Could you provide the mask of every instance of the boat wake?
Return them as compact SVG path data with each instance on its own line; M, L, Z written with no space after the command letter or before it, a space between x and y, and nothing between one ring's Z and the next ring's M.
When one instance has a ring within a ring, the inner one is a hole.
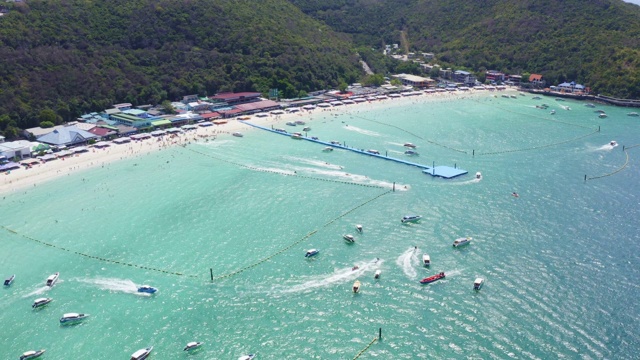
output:
M315 160L303 158L287 156L283 157L288 160L306 164L323 168L338 170L342 169L342 166L335 164L331 164L327 162L319 160Z
M348 267L335 270L332 274L327 275L320 279L314 279L306 281L300 284L289 286L285 289L280 292L282 293L291 293L309 291L317 288L326 287L336 284L348 282L363 275L365 273L375 268L376 269L382 264L383 260L372 260L372 261L356 263L357 269Z
M127 293L138 294L138 286L132 281L127 279L107 278L97 278L95 279L78 279L78 281L99 287L101 289L116 292L122 292Z
M370 136L379 137L382 135L381 134L376 132L364 129L363 129L353 126L352 126L347 125L343 128L350 131L352 131L365 135Z
M396 264L401 267L404 274L411 279L415 279L417 277L417 273L415 267L418 263L417 250L412 247L400 255L396 260Z
M217 148L229 145L235 143L235 141L233 140L217 140L213 141L210 141L205 143L199 142L197 143L200 145L210 148Z
M47 286L43 286L43 287L37 289L23 296L23 298L33 297L33 296L42 294L49 290L51 288ZM60 280L57 281L60 282Z
M454 185L466 185L478 183L482 180L482 178L478 179L479 178L474 178L474 179L458 182L452 182L449 184Z
M295 173L304 173L316 175L324 175L342 181L346 181L361 184L379 186L385 188L392 189L394 186L393 182L381 180L372 179L364 175L348 173L342 171L328 170L305 167L293 167ZM407 191L411 189L410 185L400 184L396 183L395 186L396 191Z
M610 144L606 144L599 147L592 148L589 150L593 152L600 151L610 151L619 145L617 143L613 145Z

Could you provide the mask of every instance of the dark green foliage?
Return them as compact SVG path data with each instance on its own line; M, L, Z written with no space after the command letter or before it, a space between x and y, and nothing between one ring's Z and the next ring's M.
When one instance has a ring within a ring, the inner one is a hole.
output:
M220 91L259 91L265 93L271 88L279 88L284 97L294 97L300 93L339 85L340 78L352 83L361 76L361 69L349 42L339 38L327 26L310 19L285 0L119 0L101 1L79 0L31 0L27 2L13 4L9 13L0 19L0 114L7 114L22 128L38 125L41 109L51 109L66 122L85 112L102 110L116 103L155 104L178 99L187 94L211 95Z
M617 0L477 0L401 0L391 1L369 0L291 0L306 13L325 22L335 30L349 34L359 46L374 46L379 53L385 44L403 44L402 33L406 34L410 51L435 53L439 63L446 67L476 71L491 69L512 73L541 73L552 83L574 80L591 87L594 92L626 98L640 98L640 7ZM376 58L369 63L376 72L392 71L393 66ZM368 63L371 56L365 52L360 52Z

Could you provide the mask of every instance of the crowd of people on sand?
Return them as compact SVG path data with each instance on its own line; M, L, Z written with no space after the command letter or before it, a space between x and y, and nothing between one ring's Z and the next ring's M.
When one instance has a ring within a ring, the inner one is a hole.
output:
M186 146L194 142L202 141L206 142L215 140L219 136L230 135L234 132L251 128L237 121L230 121L226 123L204 127L198 127L194 130L184 131L143 140L133 140L129 143L119 144L111 143L106 147L100 149L91 146L89 152L75 154L69 157L43 162L33 163L23 168L5 173L0 184L0 193L10 192L26 187L32 186L65 174L69 175L73 172L98 166L104 167L111 162L128 158L145 155L152 151L166 149L173 146ZM406 97L382 99L327 108L303 109L300 113L270 114L265 117L251 117L251 122L264 125L277 123L298 117L305 117L305 121L314 121L314 113L329 113L337 117L341 115L356 116L363 110L374 107L389 107L390 112L394 111L392 103L402 106L417 104L429 101L450 101L472 97L476 94L487 94L471 90L463 93L455 92L435 93Z

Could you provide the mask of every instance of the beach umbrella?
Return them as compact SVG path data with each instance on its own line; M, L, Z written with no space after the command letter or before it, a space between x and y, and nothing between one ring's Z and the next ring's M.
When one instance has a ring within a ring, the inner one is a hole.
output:
M45 151L50 149L50 146L46 144L41 143L34 147L33 151L36 152Z

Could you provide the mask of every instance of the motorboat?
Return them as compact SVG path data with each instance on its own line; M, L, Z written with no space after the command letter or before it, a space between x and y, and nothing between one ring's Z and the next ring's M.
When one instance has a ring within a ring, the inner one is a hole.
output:
M354 271L359 270L359 266L357 265L356 265L352 267L352 271Z
M542 98L538 96L536 96L531 99L535 100L539 100Z
M501 97L505 98L509 98L509 95L505 94L502 94Z
M290 122L286 122L286 125L291 126L296 126L296 123L294 122L288 121Z
M143 285L139 287L137 291L141 293L147 293L152 294L156 292L157 292L157 288L147 285Z
M59 277L59 272L56 272L56 273L48 277L46 281L46 286L51 287L56 283Z
M241 137L245 136L241 133L239 132L235 132L231 134L234 136L237 137Z
M194 350L198 348L204 344L203 342L190 342L184 347L183 351L189 351Z
M305 257L310 258L308 257L312 257L318 254L319 252L319 250L317 249L311 249L306 252Z
M565 99L559 98L555 98L556 101L565 101Z
M280 128L275 128L274 131L284 133L288 132L284 129Z
M303 135L302 134L298 132L295 132L291 134L291 138L294 139L295 139L299 140L303 138Z
M51 302L54 299L50 298L37 298L32 305L32 308L36 309L37 308L44 306Z
M44 354L44 352L47 350L43 349L41 350L32 350L25 352L21 355L19 359L22 360L33 359L39 357Z
M593 111L596 113L600 113L601 114L606 112L603 110L598 109L598 110Z
M631 113L627 113L627 116L637 117L640 116L640 114L636 112L629 112Z
M355 226L356 230L360 233L364 232L363 231L363 229L362 225L359 224Z
M338 141L330 141L330 144L336 145L340 145L342 144Z
M306 123L304 121L300 120L296 120L295 123L295 124L300 125L305 125Z
M323 150L323 152L331 152L335 149L332 147L325 147Z
M381 270L379 269L375 271L374 275L374 279L379 279L381 274Z
M605 113L601 113L597 116L600 118L606 118L608 117Z
M132 354L130 360L142 360L147 358L153 349L153 346L151 346L146 348L138 350Z
M380 152L374 149L370 149L365 151L368 153L373 154L380 155Z
M618 144L615 140L611 140L613 141L610 141L609 145L613 147L619 146L618 145ZM5 284L6 286L6 283Z
M482 176L481 172L476 172L475 177L477 179L481 179L482 177Z
M419 154L419 153L413 150L408 150L404 152L405 155L414 156L420 155Z
M423 266L428 267L431 265L430 258L431 257L427 254L423 254L422 260L423 264Z
M553 115L557 112L555 110L551 110L550 114Z
M254 354L250 354L248 355L244 355L238 358L238 360L252 360L254 359L256 355Z
M588 103L583 106L585 106L591 108L595 108L595 105L592 103Z
M480 290L484 283L484 279L482 278L476 278L473 286L474 290Z
M359 280L356 280L354 283L352 288L354 293L358 293L360 290L361 284Z
M515 95L510 95L510 98L515 99L518 97Z
M456 239L453 243L453 247L458 247L466 245L468 245L472 239L472 237L464 237Z
M416 148L416 145L415 145L411 143L406 143L402 146L414 149Z
M5 278L4 285L6 286L10 286L13 282L15 278L15 274L13 275L12 275L6 279Z
M415 222L419 221L422 217L423 216L417 215L406 215L408 216L404 216L401 220L402 223Z
M423 279L421 280L420 281L421 284L428 284L439 280L445 278L445 274L444 272L440 272L440 273Z
M302 130L306 132L311 131L311 127L304 127Z
M78 322L83 320L89 316L89 314L77 313L65 313L60 319L60 323L62 324L66 324Z
M350 243L354 243L355 241L355 239L353 235L349 234L345 234L344 236L343 234L343 239L348 242Z

